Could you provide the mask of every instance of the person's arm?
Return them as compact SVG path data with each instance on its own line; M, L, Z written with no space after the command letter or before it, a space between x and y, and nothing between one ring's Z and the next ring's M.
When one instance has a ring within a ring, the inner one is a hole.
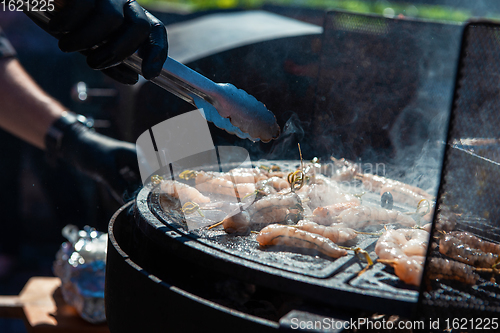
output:
M94 132L79 122L57 101L42 90L25 71L15 57L0 59L0 127L20 138L42 149L47 150L48 156L57 161L62 161L71 165L88 175L95 180L105 183L117 201L124 202L131 198L134 192L141 185L135 145L127 142L116 140Z
M22 66L15 57L0 59L0 127L9 132L35 146L44 149L45 145L44 138L50 126L61 116L65 109L62 105L43 91L25 71Z

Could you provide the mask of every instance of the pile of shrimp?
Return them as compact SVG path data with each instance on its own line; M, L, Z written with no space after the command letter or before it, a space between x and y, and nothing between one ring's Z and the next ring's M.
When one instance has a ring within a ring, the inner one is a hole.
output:
M291 248L306 248L316 250L324 255L336 258L347 253L345 250L335 253L329 250L332 244L353 244L361 230L369 226L380 226L387 224L396 224L410 227L416 223L410 216L396 211L373 206L364 205L358 194L346 190L341 186L341 182L352 178L357 170L347 165L342 165L331 178L324 175L323 166L315 160L287 173L277 168L240 168L224 172L198 171L186 170L180 174L178 180L161 180L160 191L189 204L188 206L202 211L220 202L220 198L229 197L239 202L224 206L228 215L221 221L208 227L210 229L222 227L227 234L247 235L254 231L264 233L271 230L275 233L283 233L281 238L258 237L259 245L263 248L277 244L277 238L280 244L287 245ZM257 199L244 207L248 197L253 195ZM272 225L283 225L291 228L273 227L269 229L264 229Z
M431 228L430 223L420 227L422 221L430 222L434 214L434 197L422 189L402 182L375 175L362 173L351 161L333 159L334 165L328 170L316 160L301 165L297 170L283 171L276 167L239 168L224 172L195 171L187 170L181 173L179 181L161 180L160 191L202 210L218 204L219 209L225 209L226 217L217 223L208 225L208 229L223 230L229 235L254 237L251 233L258 233L255 239L261 249L276 246L286 246L287 250L314 252L334 259L346 255L348 250L359 250L359 248L344 246L357 244L359 234L367 234L366 228L377 229L379 233L370 233L370 238L379 236L374 250L379 262L392 266L396 275L404 283L417 286L421 283ZM427 278L457 280L467 284L475 284L479 277L476 273L486 270L495 271L500 261L500 245L485 241L467 233L455 231L457 214L441 206L436 215L435 229L442 232L438 249L442 257L429 260ZM362 195L365 190L381 196L381 205L364 203ZM403 212L393 209L393 201L407 207L414 207L415 211ZM346 189L343 184L350 181L355 182L361 180L363 186ZM220 197L231 197L238 200L229 205L220 204Z

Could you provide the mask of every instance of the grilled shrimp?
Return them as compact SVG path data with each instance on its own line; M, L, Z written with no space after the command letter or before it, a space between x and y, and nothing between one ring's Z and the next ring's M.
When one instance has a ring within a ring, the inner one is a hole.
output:
M227 173L216 172L208 171L196 171L195 174L196 174L195 179L196 185L215 179L222 179L226 180L236 184L247 183L254 183L260 179L253 173L249 172L238 171L240 172L231 171Z
M480 250L487 253L491 253L495 254L500 255L500 244L490 242L482 239L470 233L463 231L455 231L450 233L454 237L473 248Z
M230 216L223 220L223 224L224 228L227 233L243 233L248 232L252 224L267 224L281 222L285 220L288 213L296 209L301 210L302 208L300 199L296 193L289 193L285 195L277 194L269 195L253 203L244 211L232 216Z
M287 180L284 179L279 177L273 176L275 177L270 177L268 180L272 185L276 191L280 191L284 189L290 189L290 185Z
M475 267L487 268L491 268L499 261L499 254L487 253L473 247L469 244L451 234L446 234L440 239L439 246L439 252L451 258Z
M421 196L426 199L433 200L433 196L428 193L424 190L418 187L407 184L399 181L376 175L368 174L358 174L362 181L365 188L370 191L385 193L381 191L384 187L388 186L392 186L392 189L402 193L401 195L404 195L405 191L410 191Z
M399 279L408 284L412 285L419 286L421 282L424 267L425 257L423 256L404 256L389 260L379 260L379 262L385 263L391 265L394 269L395 273Z
M403 282L417 286L420 285L429 237L429 232L419 229L392 229L386 231L379 239L376 244L375 251L379 258L379 262L390 264L394 269L396 274Z
M440 279L455 280L472 285L475 284L479 277L474 271L473 267L463 263L446 259L433 257L429 259L428 268L426 276L431 279Z
M298 195L294 193L289 193L284 195L278 194L270 195L263 198L255 202L247 208L247 210L255 223L269 223L282 221L283 220L269 222L265 222L268 220L265 217L266 212L271 208L278 207L283 207L287 209L296 208L301 209L301 201ZM259 218L260 215L263 218Z
M256 239L259 242L260 246L283 245L308 249L312 249L333 258L338 258L346 255L347 251L338 247L338 246L329 239L322 236L298 229L292 226L288 226L276 224L272 224L262 229Z
M335 219L341 212L349 208L357 207L359 204L355 202L342 202L344 203L339 203L332 205L321 207L317 207L313 212L313 221L320 224L325 225L330 225L336 222Z
M472 285L475 284L479 277L474 271L474 267L456 261L440 258L433 257L429 259L426 277L430 279L440 279L455 280ZM420 286L425 261L425 257L421 256L416 256L398 258L391 260L378 260L383 263L390 264L394 269L396 274L403 282L417 286Z
M223 220L223 226L224 230L228 233L236 233L243 234L247 233L250 229L250 217L247 211L243 211L234 215L231 215Z
M415 192L409 188L404 186L400 186L393 184L387 184L382 187L380 191L381 196L384 192L388 192L392 194L394 201L410 205L411 206L417 206L421 200L429 200L429 198L420 194Z
M352 229L340 224L328 226L320 225L310 221L302 220L297 223L296 228L307 231L316 234L320 235L329 239L335 243L344 243L357 237L357 233Z
M288 172L282 171L270 171L268 174L268 178L274 177L283 178L285 179L288 175Z
M230 170L229 172L236 173L252 173L258 177L264 176L267 177L268 172L264 170L257 168L249 168L241 167L239 168L235 168Z
M162 180L160 186L161 193L165 193L170 195L185 202L194 202L198 204L209 203L210 199L202 194L195 188L183 183L173 180Z
M249 194L255 192L255 184L251 183L246 183L236 184L223 178L214 178L198 184L197 183L196 187L199 191L208 193L219 194L235 197L242 198Z
M375 249L376 254L382 259L393 259L402 258L406 256L425 256L429 239L429 232L419 229L392 229L386 231L379 239L376 244Z
M402 225L410 227L415 225L415 221L410 217L398 211L384 209L384 208L361 206L357 206L355 207L346 209L341 212L336 219L338 223L343 223L348 226L356 229L363 228L369 225L378 224L398 223Z

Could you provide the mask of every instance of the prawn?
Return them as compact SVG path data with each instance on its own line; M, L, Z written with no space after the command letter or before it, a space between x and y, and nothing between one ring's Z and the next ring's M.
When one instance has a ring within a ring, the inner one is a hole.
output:
M335 243L344 243L357 237L356 231L341 224L334 225L328 226L320 225L310 221L302 220L297 223L296 227L301 230L304 230L316 234L320 235L329 239Z
M322 207L318 207L314 209L313 214L313 221L320 224L327 225L337 222L333 219L336 217L343 211L349 208L355 207L359 205L357 202L351 201L353 202L344 202L326 206Z
M267 179L267 176L255 173L251 171L244 171L248 169L234 169L227 172L203 171L186 170L179 174L179 178L186 180L193 179L194 177L196 185L200 184L213 179L221 178L225 180L230 181L237 184L244 183L254 183L263 179Z
M391 229L384 232L384 233L378 240L375 247L375 253L382 259L393 259L402 258L406 256L425 256L426 254L430 233L421 229Z
M428 268L425 276L430 279L438 279L455 280L472 285L476 283L479 278L479 275L475 273L474 267L455 261L441 258L431 257L428 261ZM378 262L391 265L393 267L396 274L403 282L417 286L420 286L424 265L425 257L419 256L414 256L410 257L406 257L389 260L379 259Z
M429 232L421 229L392 229L386 231L378 240L375 247L375 252L380 259L378 261L386 264L390 264L394 269L396 274L403 282L417 286L420 285L429 237Z
M206 203L210 203L210 198L203 195L195 188L183 183L173 180L162 180L160 184L160 191L167 194L172 196L185 202L193 202L199 204Z
M401 193L401 197L406 192L410 191L423 197L424 199L433 200L433 196L424 190L418 187L407 184L400 181L394 180L384 177L376 175L370 174L360 173L356 176L362 180L363 185L368 191L378 192L385 193L381 191L384 187L391 186L392 190Z
M458 238L451 234L446 234L440 238L439 247L439 252L453 259L470 265L475 267L486 268L490 268L495 267L499 260L499 254L487 253L473 247L469 244L465 243L463 240Z
M285 221L289 213L296 210L302 211L302 206L301 201L298 195L294 193L289 193L285 195L277 194L269 195L251 204L246 210L230 216L226 217L221 223L227 233L245 233L249 231L252 224L267 224ZM220 224L215 224L211 228L216 226Z
M392 259L380 259L376 261L392 266L396 275L399 279L408 284L418 286L420 285L422 277L424 267L425 257L421 256L403 256L403 257Z
M214 178L198 184L197 183L196 188L202 192L218 194L241 198L255 192L255 183L238 183L236 184L223 178Z
M466 264L451 260L448 259L432 257L429 260L427 272L426 276L430 279L440 279L455 280L472 285L476 283L480 276L474 272L475 268Z
M455 231L450 233L454 237L458 239L464 243L472 247L480 250L487 253L491 253L495 254L500 255L500 244L490 242L482 239L468 232L462 231Z
M298 229L292 226L281 225L277 224L272 224L261 230L256 239L261 247L276 245L283 245L308 249L312 249L333 258L338 258L346 255L347 251L339 247L329 239L322 236Z
M280 191L284 189L289 189L290 187L290 185L287 180L279 177L274 176L272 177L271 177L266 181L270 182L275 190L279 192Z
M361 206L355 206L357 207L348 208L344 210L335 218L337 223L343 223L349 227L356 228L363 228L369 225L376 224L398 223L402 225L410 227L415 225L415 221L410 217L398 211L383 209L385 208Z
M383 195L386 191L392 194L394 200L401 203L407 204L411 206L415 206L419 204L423 200L429 200L429 198L416 192L409 188L405 186L399 186L395 184L388 184L381 187L380 194Z

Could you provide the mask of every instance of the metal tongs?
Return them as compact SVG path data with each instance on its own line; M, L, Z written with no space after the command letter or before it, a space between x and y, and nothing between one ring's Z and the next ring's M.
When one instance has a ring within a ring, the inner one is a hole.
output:
M253 141L261 140L267 142L278 137L281 132L273 113L254 97L230 84L224 83L216 83L186 66L168 57L159 76L150 80L152 82L198 108L203 108L206 120L213 122L218 127L241 138L247 138ZM122 62L141 75L141 68L142 60L137 54L133 54Z
M280 133L280 129L276 121L274 114L252 96L230 84L224 83L216 83L184 65L168 57L159 76L149 80L157 85L198 108L203 109L206 120L212 122L218 127L241 138L247 138L253 141L261 140L267 142L278 137ZM136 52L122 62L138 74L142 75L141 66L143 61ZM52 15L50 11L26 11L26 14L46 24L50 21Z

